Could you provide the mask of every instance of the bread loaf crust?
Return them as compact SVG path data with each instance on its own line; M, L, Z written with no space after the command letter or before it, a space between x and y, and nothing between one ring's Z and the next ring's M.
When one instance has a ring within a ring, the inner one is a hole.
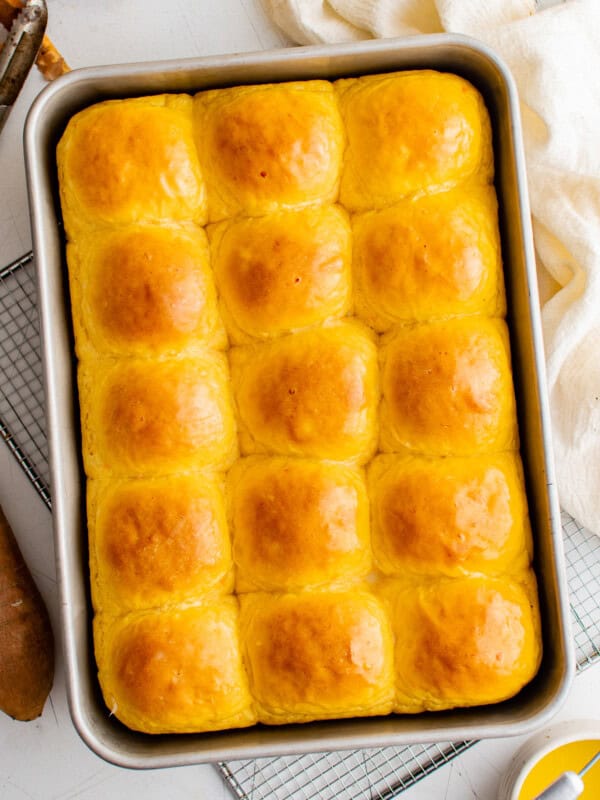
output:
M78 369L83 458L88 485L88 525L96 658L107 709L125 724L145 733L179 733L381 714L410 713L500 702L518 693L535 675L541 659L541 635L512 370L489 116L480 93L461 76L423 70L327 81L297 81L112 101L84 109L71 120L57 148Z

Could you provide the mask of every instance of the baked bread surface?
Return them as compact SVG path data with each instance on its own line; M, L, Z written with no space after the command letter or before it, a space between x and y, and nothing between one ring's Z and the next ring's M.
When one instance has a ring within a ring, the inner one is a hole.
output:
M390 713L393 702L393 647L389 623L381 605L372 594L356 589L346 592L325 591L295 594L273 595L250 594L241 597L241 627L252 692L256 702L259 721L275 724L339 717L358 716Z
M390 590L395 637L396 699L395 711L408 713L495 703L513 696L536 675L541 660L540 629L534 574L529 571L512 579L488 577L468 577L451 581L440 580L405 586L400 585Z
M82 417L83 456L87 475L100 478L108 473L114 476L149 476L205 467L226 468L234 461L237 451L236 434L230 395L226 362L222 354L209 352L194 358L173 358L155 361L151 359L92 359L80 362L78 378L81 403L86 412Z
M87 508L93 604L97 610L118 614L124 611L190 602L206 595L229 593L233 585L233 566L230 540L226 517L224 487L203 473L189 473L165 478L93 480L88 482Z
M194 142L191 98L185 95L163 95L122 101L107 101L85 109L71 119L67 134L60 140L58 148L59 181L62 212L67 236L71 239L76 238L82 229L139 222L192 221L201 224L206 220L206 191Z
M266 339L294 331L346 315L351 310L352 294L351 271L351 232L348 216L338 205L323 205L300 210L277 212L263 217L236 219L210 228L212 263L221 300L221 310L232 344L248 343L254 339Z
M481 96L473 86L457 75L424 70L398 74L365 76L336 82L348 142L341 182L340 203L354 211L388 206L406 197L443 190L470 179L477 179L488 184L493 173L493 159L489 118Z
M337 198L345 140L344 132L332 85L326 81L315 81L235 87L202 92L194 98L195 129L199 156L208 187L209 221L216 221L238 215L256 216L283 209L333 201Z
M493 165L491 126L482 97L463 77L424 70L328 81L318 80L208 89L193 96L168 95L103 102L75 114L59 142L57 154L78 375L96 661L107 710L132 729L150 734L199 732L240 727L495 704L518 693L540 666L541 640L524 472L520 455Z
M114 618L100 613L94 620L95 653L99 669L99 680L109 709L130 728L147 733L182 733L248 726L256 721L246 675L241 659L239 645L237 603L233 597L226 597L215 603L169 609L146 610Z
M228 342L217 308L216 295L211 271L207 239L203 230L195 226L167 225L136 225L84 235L68 247L68 259L70 267L70 284L77 349L80 358L97 354L120 356L136 355L150 357L196 351L203 352L208 347L224 349Z
M382 347L381 449L387 452L413 452L439 456L480 454L516 449L518 436L507 325L501 319L465 317L451 320L396 327Z
M357 215L353 218L354 263L356 314L377 330L384 331L399 323L418 320L432 320L474 314L502 316L506 310L495 193L492 186L470 186L403 201L390 208Z
M461 458L432 458L417 456L380 455L371 462L369 469L369 495L371 500L373 549L378 566L384 574L399 577L406 575L456 576L477 573L492 575L525 568L530 563L532 546L522 467L517 452L506 452L484 456Z
M230 471L228 478L237 591L288 591L343 584L366 576L371 567L371 552L369 531L369 508L365 478L362 470L343 464L310 459L256 456L239 460Z
M282 337L270 343L234 348L230 354L231 374L238 417L241 452L245 454L268 452L289 455L307 456L364 463L372 456L376 446L379 387L376 344L374 338L366 328L352 322L339 322L328 326Z

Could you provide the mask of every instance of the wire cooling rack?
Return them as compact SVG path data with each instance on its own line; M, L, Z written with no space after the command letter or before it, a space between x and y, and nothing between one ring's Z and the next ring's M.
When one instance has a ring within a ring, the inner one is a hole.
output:
M232 762L219 764L219 769L235 795L244 800L390 800L471 746L474 742L453 743L399 747ZM51 507L50 484L45 429L44 398L33 257L29 254L0 270L0 434L47 506ZM600 539L584 529L566 513L562 518L576 655L579 672L600 660Z
M36 287L32 253L15 261L0 271L0 434L46 504L50 508L50 485L45 424L41 355L36 298Z

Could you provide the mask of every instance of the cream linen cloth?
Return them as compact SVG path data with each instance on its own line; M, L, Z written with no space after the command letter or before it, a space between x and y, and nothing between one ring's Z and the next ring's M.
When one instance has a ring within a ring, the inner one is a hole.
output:
M538 269L559 496L562 507L593 532L600 534L600 0L571 0L536 12L533 0L331 0L263 0L274 21L297 43L335 42L446 31L471 35L484 41L500 54L514 75L520 93L529 186Z

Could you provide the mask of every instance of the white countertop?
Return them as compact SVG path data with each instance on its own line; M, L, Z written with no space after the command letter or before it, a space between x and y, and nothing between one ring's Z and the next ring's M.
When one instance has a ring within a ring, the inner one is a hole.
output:
M4 444L0 443L0 503L13 527L24 554L50 610L58 646L55 683L42 717L35 721L21 724L0 713L0 796L5 800L103 800L168 799L227 800L232 796L213 767L207 766L136 772L115 767L102 761L80 740L70 720L66 697L63 662L60 650L60 629L50 514ZM107 0L101 3L71 0L49 0L49 34L72 66L80 66L258 50L289 44L269 22L258 0ZM32 72L0 139L0 267L31 249L21 138L23 123L28 107L44 84L36 70ZM408 800L494 800L500 777L524 738L482 742L401 795ZM600 719L600 664L578 676L568 699L555 721L578 718Z

